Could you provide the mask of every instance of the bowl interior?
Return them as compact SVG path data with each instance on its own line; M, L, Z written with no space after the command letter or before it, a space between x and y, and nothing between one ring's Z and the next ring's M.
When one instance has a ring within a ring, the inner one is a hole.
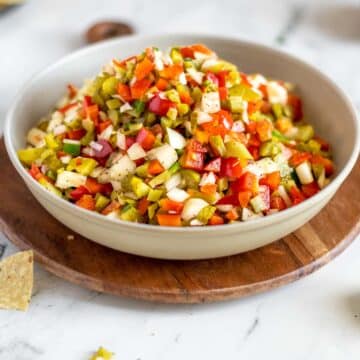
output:
M307 120L314 125L317 133L332 144L338 173L342 170L353 152L358 131L352 108L336 86L315 69L290 56L263 46L249 43L238 40L224 39L208 36L175 35L171 36L132 37L112 41L90 47L66 57L45 70L24 88L17 100L12 114L7 133L10 137L10 141L15 149L25 146L25 137L28 129L36 123L40 117L50 111L55 103L64 93L66 84L71 83L81 85L84 79L93 77L101 67L113 58L123 58L140 52L146 47L153 45L163 49L175 44L204 43L215 51L223 58L235 63L245 72L258 72L267 76L292 82L296 84L298 93L302 96Z

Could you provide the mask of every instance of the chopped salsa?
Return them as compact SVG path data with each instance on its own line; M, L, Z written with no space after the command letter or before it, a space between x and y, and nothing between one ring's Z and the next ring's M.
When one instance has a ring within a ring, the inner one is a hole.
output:
M32 177L50 192L80 207L115 219L164 226L192 226L219 225L254 219L287 209L314 195L327 185L334 170L329 144L315 134L313 126L304 120L301 98L295 92L292 84L279 80L266 78L260 74L246 74L231 63L218 57L216 53L202 44L174 47L167 53L150 46L141 54L122 60L114 59L93 79L85 82L81 89L69 84L66 94L53 111L27 133L28 147L18 151L19 158Z

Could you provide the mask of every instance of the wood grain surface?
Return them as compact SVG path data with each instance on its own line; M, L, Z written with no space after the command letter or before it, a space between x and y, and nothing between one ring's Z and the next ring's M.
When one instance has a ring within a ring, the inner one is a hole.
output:
M115 251L97 244L71 231L47 213L29 192L7 157L3 141L0 140L0 200L0 228L10 240L21 249L33 249L36 261L42 264L44 268L62 278L90 289L111 294L169 303L193 303L217 301L237 298L269 290L304 277L328 262L341 252L354 240L360 229L360 160L356 165L351 174L326 208L317 216L303 227L286 237L267 246L243 254L217 259L194 261L170 261L145 258Z

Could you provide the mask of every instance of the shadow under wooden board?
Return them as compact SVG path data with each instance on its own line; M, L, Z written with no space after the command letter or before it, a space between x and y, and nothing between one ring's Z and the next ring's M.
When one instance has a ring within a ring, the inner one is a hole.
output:
M46 212L29 192L7 157L3 140L0 140L0 196L1 200L0 213L0 228L10 240L21 249L34 249L35 258L44 268L62 278L87 288L116 295L169 303L194 303L226 300L266 291L302 278L328 262L345 249L354 240L360 229L360 160L356 165L351 174L329 204L311 221L295 232L267 246L242 254L216 259L193 261L174 261L150 259L119 252L99 245L71 231Z

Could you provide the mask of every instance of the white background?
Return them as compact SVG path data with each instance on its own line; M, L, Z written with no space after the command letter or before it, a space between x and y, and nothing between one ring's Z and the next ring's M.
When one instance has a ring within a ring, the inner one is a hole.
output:
M85 360L93 350L101 344L114 351L119 359L127 360L242 359L296 359L358 360L360 355L360 244L357 240L338 258L314 274L294 284L260 295L231 302L208 305L170 306L123 299L84 290L54 277L37 266L35 277L35 294L28 313L0 311L0 360L64 359ZM356 1L246 1L232 0L212 1L206 0L157 1L133 0L113 1L28 0L26 4L0 16L0 126L13 97L26 80L49 63L84 45L83 35L86 28L95 21L105 19L121 19L134 25L138 34L192 31L227 34L257 41L279 47L300 57L320 68L337 82L352 98L356 106L360 109L360 85L359 76L360 54L360 3ZM0 234L0 244L8 244L5 256L17 250Z

